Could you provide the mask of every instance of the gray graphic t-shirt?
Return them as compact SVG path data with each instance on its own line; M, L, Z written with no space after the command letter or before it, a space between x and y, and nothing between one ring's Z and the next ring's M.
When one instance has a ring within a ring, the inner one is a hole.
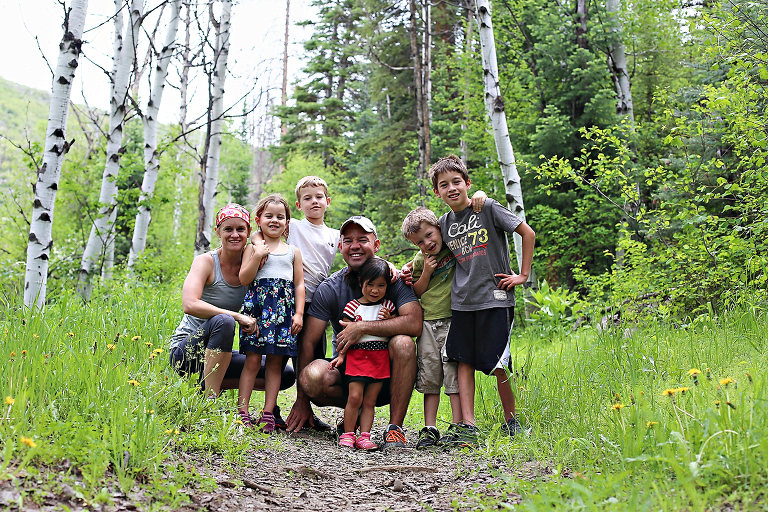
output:
M452 309L460 311L475 311L495 307L509 307L515 305L514 289L508 292L497 287L500 278L494 276L500 273L511 274L510 255L507 233L513 233L522 220L493 199L487 199L481 213L475 213L471 206L458 213L452 211L442 216L439 220L443 241L456 257L456 269L451 291Z

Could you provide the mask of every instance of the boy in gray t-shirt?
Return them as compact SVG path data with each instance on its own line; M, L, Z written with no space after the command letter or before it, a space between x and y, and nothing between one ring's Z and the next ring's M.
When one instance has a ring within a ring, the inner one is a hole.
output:
M530 272L536 233L523 221L493 199L488 199L479 214L474 212L467 194L471 184L466 168L458 157L452 155L441 159L431 167L429 174L436 194L452 209L439 219L443 241L454 254L457 264L451 290L452 322L446 343L447 358L458 362L458 381L463 420L462 437L464 445L475 445L478 432L474 419L475 369L496 376L499 395L505 415L505 423L501 426L510 436L522 430L515 415L515 400L506 369L509 362L509 336L514 316L514 287L525 283ZM520 275L511 271L507 234L517 232L522 238L523 251Z

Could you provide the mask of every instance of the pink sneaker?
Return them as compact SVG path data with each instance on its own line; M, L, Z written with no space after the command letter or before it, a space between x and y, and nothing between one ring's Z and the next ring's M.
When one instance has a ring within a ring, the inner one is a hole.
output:
M341 434L339 438L339 446L347 448L354 449L356 444L356 438L354 432L346 432Z
M371 441L371 436L370 432L362 432L357 438L355 443L355 447L362 450L370 451L374 451L379 449L377 444Z
M263 424L261 431L265 433L270 433L274 432L276 428L276 424L274 416L271 412L262 411L262 415L258 422L259 425Z

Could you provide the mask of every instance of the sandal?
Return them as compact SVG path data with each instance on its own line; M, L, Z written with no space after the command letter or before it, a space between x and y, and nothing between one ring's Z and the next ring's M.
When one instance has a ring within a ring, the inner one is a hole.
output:
M268 434L274 432L276 428L276 423L275 418L272 412L263 411L258 423L259 425L264 424L261 428L261 431Z
M362 450L370 451L374 451L379 449L377 444L371 441L371 436L370 432L362 432L357 438L355 443L355 447Z
M339 438L339 446L346 448L354 449L356 444L356 437L354 432L346 432L341 434Z
M247 428L251 428L252 426L252 422L249 414L247 410L240 410L239 412L238 410L239 419L243 426Z

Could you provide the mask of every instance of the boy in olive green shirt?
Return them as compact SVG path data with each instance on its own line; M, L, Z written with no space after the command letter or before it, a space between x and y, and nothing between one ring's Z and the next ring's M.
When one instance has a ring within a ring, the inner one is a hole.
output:
M411 263L414 291L420 299L424 314L422 335L417 340L418 371L416 389L424 395L424 409L425 427L420 431L417 450L452 443L454 426L462 422L457 373L457 363L444 360L444 346L451 322L451 287L455 271L456 261L452 253L443 243L438 221L434 213L428 209L420 207L410 212L404 220L402 228L403 235L420 249ZM450 399L452 414L452 425L447 434L441 438L436 425L436 418L440 400L440 390L443 386Z

